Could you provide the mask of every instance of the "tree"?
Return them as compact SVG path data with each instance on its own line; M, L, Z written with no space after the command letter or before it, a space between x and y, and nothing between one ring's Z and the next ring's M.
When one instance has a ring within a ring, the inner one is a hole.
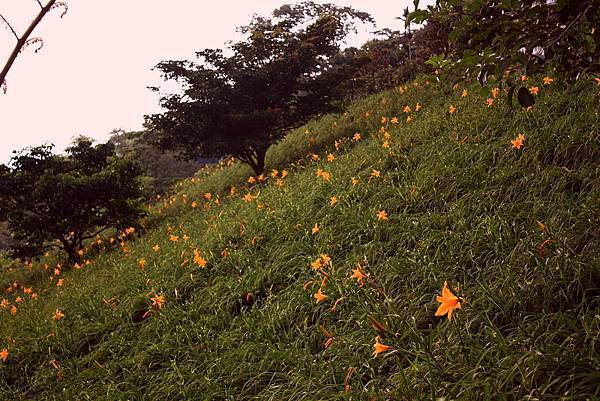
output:
M408 20L419 22L426 21L435 22L447 28L450 48L446 54L433 56L428 62L440 72L444 72L453 80L476 78L483 85L490 81L500 86L505 83L508 87L508 101L510 102L517 87L520 87L517 97L522 106L526 107L533 104L533 98L526 88L521 85L520 76L543 73L563 74L567 78L577 79L583 72L600 72L600 17L598 0L517 1L499 0L473 0L467 1L441 0L423 10L417 10L409 14Z
M38 37L29 38L33 31L42 20L50 11L61 7L65 11L61 14L61 18L67 13L68 7L67 2L58 2L55 0L51 0L45 5L42 4L40 0L36 0L41 9L22 36L19 36L7 19L0 13L0 21L11 31L17 42L14 48L2 70L0 72L0 85L5 94L7 90L6 81L6 77L15 60L22 50L30 45L37 44L39 45L35 52L37 53L43 45L43 39Z
M335 100L341 95L334 90L341 77L328 74L331 58L337 54L342 40L354 28L357 21L372 21L369 15L350 8L304 2L300 4L283 6L273 12L273 19L255 17L250 24L239 29L246 39L229 45L229 56L219 49L207 49L197 53L200 62L184 61L163 61L157 66L165 79L178 81L184 88L183 94L168 95L161 99L161 106L167 111L146 117L146 126L155 144L162 149L180 150L183 156L192 159L199 156L218 157L230 154L251 166L257 175L263 173L266 150L274 143L280 140L289 130L302 125L314 115L335 110Z
M78 250L82 248L83 242L112 227L119 229L135 225L138 218L142 216L141 189L137 182L141 170L131 159L117 158L112 143L93 145L90 139L81 136L66 151L66 155L52 154L52 144L25 149L15 155L8 165L0 165L0 220L7 220L12 237L11 250L15 257L33 257L52 247L63 249L73 263L79 260Z

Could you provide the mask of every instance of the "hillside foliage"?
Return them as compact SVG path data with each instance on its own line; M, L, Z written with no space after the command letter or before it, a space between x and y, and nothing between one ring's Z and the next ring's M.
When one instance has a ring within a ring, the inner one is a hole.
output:
M128 236L121 245L107 238L86 244L86 252L99 254L80 270L56 272L53 257L8 271L0 328L7 357L0 370L2 389L14 399L235 399L239 400L390 399L593 399L598 397L599 267L599 122L597 103L600 88L591 76L572 86L558 80L544 85L543 77L531 76L529 82L540 87L533 109L511 109L503 102L487 103L474 86L452 88L424 79L357 102L346 112L313 120L270 149L267 156L268 177L258 180L247 166L237 163L207 168L177 185L177 192L152 205L148 222L156 221L142 237ZM448 286L442 304L454 308L451 321L437 302L446 281Z
M141 207L141 187L138 181L140 170L131 159L115 158L114 147L110 144L94 145L88 138L80 137L67 150L66 156L53 154L51 145L25 149L14 156L8 165L0 165L0 221L8 221L8 229L11 235L10 250L15 257L28 258L40 255L49 249L56 248L65 251L72 263L81 260L79 253L85 240L90 239L110 228L120 229L137 224L137 220L143 213Z

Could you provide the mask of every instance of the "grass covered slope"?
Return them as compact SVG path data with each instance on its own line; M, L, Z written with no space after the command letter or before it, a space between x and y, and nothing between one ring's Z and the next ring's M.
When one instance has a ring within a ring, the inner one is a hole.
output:
M0 313L0 346L11 353L0 367L0 383L5 399L104 399L293 400L510 399L598 399L600 376L600 268L599 264L600 190L599 88L590 80L568 87L558 83L543 87L533 110L509 110L498 98L488 108L485 98L423 83L384 93L356 103L345 115L324 117L295 132L269 152L268 165L288 175L252 185L244 184L250 170L238 165L206 171L178 186L179 194L154 205L147 232L93 258L87 267L61 271L62 286L38 265L24 279L5 298L19 309L14 317L7 308ZM451 319L434 316L439 304L436 300L445 281L462 302ZM510 142L524 132L523 147L514 150ZM375 341L390 347L373 358ZM22 290L31 286L40 297L34 300ZM58 307L65 315L60 320L51 319Z

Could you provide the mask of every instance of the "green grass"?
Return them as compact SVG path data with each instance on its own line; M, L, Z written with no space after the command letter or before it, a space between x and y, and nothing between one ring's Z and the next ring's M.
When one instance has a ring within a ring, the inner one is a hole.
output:
M35 289L40 298L19 303L17 316L0 310L0 348L9 348L9 359L0 365L0 389L5 399L86 400L400 400L453 399L476 400L592 400L600 398L600 263L600 175L599 88L588 79L571 86L556 84L543 88L533 111L511 110L499 100L489 109L480 96L460 97L460 93L435 85L410 85L403 95L396 90L379 94L352 105L346 114L319 118L291 134L268 153L268 167L290 172L281 188L273 180L250 188L245 182L251 170L239 164L206 169L177 186L177 192L154 205L143 234L126 242L127 254L117 246L93 256L91 264L80 270L63 269L64 286L57 287L41 264L5 271L5 288L13 281ZM464 302L452 321L434 315L438 305L435 299L446 280ZM309 265L322 254L330 255L333 264L327 266L326 301L316 304L313 294L321 287L323 276ZM141 322L133 322L132 315L145 308L154 293L165 293L166 306ZM381 117L399 117L399 124L383 124L390 135L390 149L382 147ZM370 277L361 289L350 276L358 262ZM376 335L394 349L372 358ZM423 104L410 124L405 122L404 105ZM198 248L209 263L203 270L193 263L193 250ZM527 136L522 150L512 149L509 142L522 132ZM328 183L315 175L318 167L332 174ZM51 320L56 307L64 311L64 320ZM21 288L4 296L11 302L23 293ZM390 219L380 222L375 213L385 209ZM324 328L335 337L326 350ZM247 192L259 197L250 203L241 199ZM387 327L377 332L369 317ZM349 140L356 131L363 135L360 143ZM333 162L324 161L327 151L336 155ZM321 161L311 161L308 153L319 153ZM138 268L138 259L146 258L146 270ZM347 139L338 151L334 140ZM379 178L369 178L374 169L382 172ZM449 104L457 106L457 113L448 114ZM328 204L333 194L339 199L335 206ZM547 239L543 256L537 248ZM251 292L254 304L243 302ZM177 242L169 241L170 234L180 236ZM321 232L310 233L316 222ZM202 199L210 191L213 200Z

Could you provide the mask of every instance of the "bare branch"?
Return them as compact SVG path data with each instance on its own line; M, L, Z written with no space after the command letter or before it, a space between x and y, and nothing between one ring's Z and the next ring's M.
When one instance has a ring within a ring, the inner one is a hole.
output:
M11 31L17 40L18 42L19 38L17 34L10 23L0 14L0 18L2 19L4 23Z
M0 73L0 83L4 83L7 74L22 49L29 41L29 37L33 31L42 20L47 13L52 9L56 2L56 0L50 0L46 6L43 6L41 10L36 17L31 23L25 32L22 37L19 38L16 45L3 68ZM38 4L42 5L40 1L38 0Z
M44 7L40 1L41 0L36 0L38 4L39 4L42 9L44 8Z

